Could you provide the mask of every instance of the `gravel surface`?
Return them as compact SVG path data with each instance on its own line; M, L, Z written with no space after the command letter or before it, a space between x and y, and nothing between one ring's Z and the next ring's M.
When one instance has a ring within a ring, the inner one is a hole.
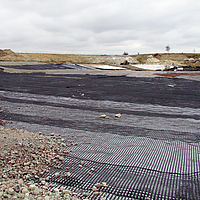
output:
M43 199L47 200L50 199L79 199L74 196L70 195L73 193L71 191L63 189L56 189L52 192L48 191L49 186L48 179L50 178L41 178L41 175L51 170L51 162L63 162L64 159L63 154L66 154L67 152L61 150L61 146L65 146L65 144L60 137L56 137L52 132L51 136L45 136L41 134L36 134L20 129L7 129L3 127L0 127L0 138L1 136L0 145L0 197L3 199Z

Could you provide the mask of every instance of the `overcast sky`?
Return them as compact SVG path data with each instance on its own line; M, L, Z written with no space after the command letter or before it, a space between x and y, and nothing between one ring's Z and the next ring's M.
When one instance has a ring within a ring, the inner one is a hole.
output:
M11 49L16 52L45 52L81 54L116 54L121 55L124 51L130 54L145 53L153 53L166 52L164 47L168 44L171 48L170 52L200 52L200 0L0 0L0 15L1 19L0 28L0 49Z

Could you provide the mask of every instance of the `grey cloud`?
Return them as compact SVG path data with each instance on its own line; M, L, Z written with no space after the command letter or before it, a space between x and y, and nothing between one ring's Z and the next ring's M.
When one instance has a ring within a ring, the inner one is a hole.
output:
M83 0L85 1L77 0L42 0L10 0L8 1L0 0L0 15L3 20L0 25L2 32L0 32L2 48L7 47L17 51L23 50L32 51L65 51L69 53L103 53L120 54L124 51L129 51L130 53L145 52L163 52L166 44L173 46L172 51L191 51L194 47L200 51L200 45L196 42L199 41L200 29L198 25L200 18L199 12L200 6L200 2L193 0L178 1L170 0L163 1L157 0L143 0L139 1L125 0L124 1L118 0Z

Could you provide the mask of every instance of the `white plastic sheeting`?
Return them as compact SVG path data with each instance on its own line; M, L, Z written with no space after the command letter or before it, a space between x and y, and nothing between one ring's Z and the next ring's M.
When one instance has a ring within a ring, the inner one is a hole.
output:
M161 70L165 69L165 65L161 65L155 64L156 65L150 64L142 64L138 65L132 65L132 66L144 69L151 70Z

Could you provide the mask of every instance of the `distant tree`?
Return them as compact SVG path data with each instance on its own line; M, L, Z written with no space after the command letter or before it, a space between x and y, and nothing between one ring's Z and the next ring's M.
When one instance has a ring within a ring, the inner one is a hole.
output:
M123 55L128 55L128 52L124 52Z
M170 46L168 45L165 47L167 52L169 53L170 50Z

